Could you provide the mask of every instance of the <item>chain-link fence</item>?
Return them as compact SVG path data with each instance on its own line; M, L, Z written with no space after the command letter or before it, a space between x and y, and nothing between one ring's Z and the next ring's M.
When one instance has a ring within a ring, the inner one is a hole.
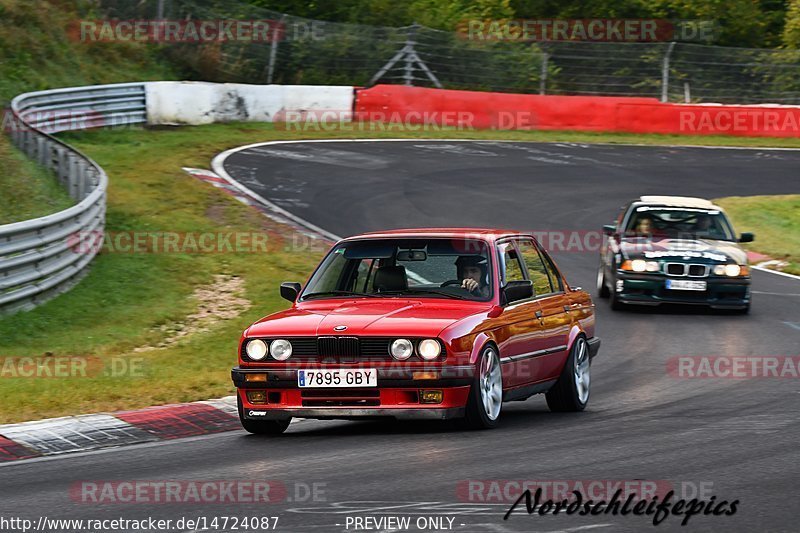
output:
M296 17L240 3L205 0L155 0L136 3L125 0L103 0L97 16L127 20L268 20L275 32L268 41L256 42L232 39L222 42L162 44L171 58L186 68L191 77L204 80L252 83L369 85L387 83L474 90L565 95L601 95L654 97L674 102L765 103L800 104L800 51L732 48L672 42L502 41L470 39L466 34L440 31L421 26L393 28L327 22Z

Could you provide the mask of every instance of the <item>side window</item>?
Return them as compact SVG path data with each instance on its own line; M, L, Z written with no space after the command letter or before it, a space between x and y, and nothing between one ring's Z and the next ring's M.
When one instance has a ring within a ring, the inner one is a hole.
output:
M550 278L552 287L553 287L553 292L559 292L564 290L562 281L560 276L552 260L549 256L544 250L539 250L540 254L544 261L544 264Z
M525 279L521 263L516 251L511 243L500 244L498 248L500 254L501 266L501 283L504 287L509 281L519 281Z
M520 251L526 266L529 277L533 284L534 294L537 295L547 294L555 291L552 283L551 276L536 247L531 239L521 239L518 244Z

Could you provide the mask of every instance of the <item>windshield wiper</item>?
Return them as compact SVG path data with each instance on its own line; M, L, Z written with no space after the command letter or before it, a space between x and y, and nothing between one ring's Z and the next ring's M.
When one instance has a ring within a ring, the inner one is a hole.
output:
M343 290L333 290L329 291L324 291L312 293L303 296L303 300L319 296L351 296L378 297L378 294L370 293L365 293Z
M380 294L387 294L389 293L398 295L417 294L433 294L442 296L453 299L464 300L468 300L469 298L446 292L433 289L409 289L402 291L385 291Z

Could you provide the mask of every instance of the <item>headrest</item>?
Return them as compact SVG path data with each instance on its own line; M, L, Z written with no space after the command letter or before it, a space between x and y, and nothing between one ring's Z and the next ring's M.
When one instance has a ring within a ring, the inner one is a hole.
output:
M402 291L407 290L408 286L405 267L401 266L385 266L377 269L375 273L374 283L374 287L378 292L387 291Z

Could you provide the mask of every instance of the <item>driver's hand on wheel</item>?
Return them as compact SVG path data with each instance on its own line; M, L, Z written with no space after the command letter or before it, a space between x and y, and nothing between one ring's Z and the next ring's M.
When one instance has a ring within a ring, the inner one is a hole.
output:
M473 279L467 278L462 281L461 287L471 292L473 292L478 289L479 285L478 282Z

